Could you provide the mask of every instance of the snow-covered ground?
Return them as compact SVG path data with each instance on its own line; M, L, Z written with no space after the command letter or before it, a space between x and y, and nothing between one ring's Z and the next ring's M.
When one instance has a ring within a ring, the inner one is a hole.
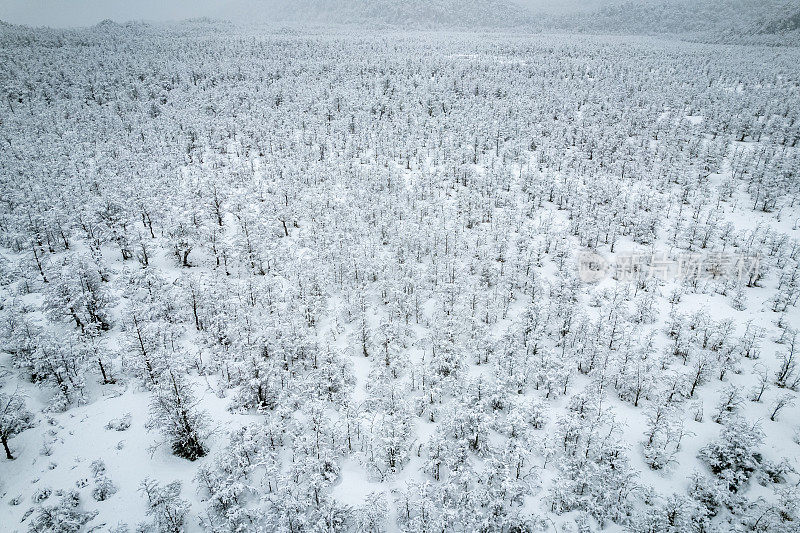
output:
M796 49L713 46L648 37L428 33L270 32L189 23L176 26L59 31L1 28L7 103L0 124L2 205L0 425L14 459L0 460L0 531L36 531L797 531L800 436L798 341L800 284L800 116ZM580 261L588 256L610 267L590 280ZM700 258L701 271L676 273L678 263ZM631 276L621 270L631 259L641 263Z

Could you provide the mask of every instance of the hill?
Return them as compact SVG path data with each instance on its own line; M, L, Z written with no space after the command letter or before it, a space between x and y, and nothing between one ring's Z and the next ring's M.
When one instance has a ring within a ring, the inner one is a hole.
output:
M601 7L591 12L554 17L550 27L563 30L597 33L650 34L672 34L688 36L700 41L738 43L759 41L771 44L798 44L797 29L800 22L800 2L782 0L626 0Z
M262 2L241 2L225 14L230 18L249 21L258 20L283 23L340 24L373 26L384 25L408 28L440 28L444 27L465 28L493 28L521 26L530 23L529 11L507 0L348 0L302 0L289 2L285 0L267 0Z

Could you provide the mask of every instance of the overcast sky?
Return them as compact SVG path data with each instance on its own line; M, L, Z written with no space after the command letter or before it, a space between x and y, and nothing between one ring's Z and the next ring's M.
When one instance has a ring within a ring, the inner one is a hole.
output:
M43 25L57 27L84 26L94 24L106 18L121 22L132 20L143 20L158 21L182 19L200 16L210 16L223 5L229 3L225 0L0 0L0 19L12 23L38 26Z
M241 4L249 1L258 2L258 0L0 0L0 19L10 23L37 26L68 27L93 25L102 20L107 19L123 22L131 20L166 21L206 16L216 18L225 18L227 13L236 12L243 12ZM539 9L551 10L555 8L582 6L593 6L608 0L512 0L519 4L526 5Z

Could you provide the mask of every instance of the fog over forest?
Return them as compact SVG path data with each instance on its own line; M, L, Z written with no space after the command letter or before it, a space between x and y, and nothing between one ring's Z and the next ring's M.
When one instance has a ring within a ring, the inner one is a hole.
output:
M52 0L6 0L0 7L0 20L13 23L35 26L66 27L90 26L106 19L124 23L133 20L142 20L154 22L175 21L192 18L207 17L226 19L242 16L239 22L254 22L247 15L264 8L264 4L277 3L272 0L174 0L170 1L140 0L133 2L126 0L83 0L68 2ZM612 4L614 0L514 0L513 3L534 14L589 11L607 4ZM259 14L263 19L258 22L269 22L269 11Z

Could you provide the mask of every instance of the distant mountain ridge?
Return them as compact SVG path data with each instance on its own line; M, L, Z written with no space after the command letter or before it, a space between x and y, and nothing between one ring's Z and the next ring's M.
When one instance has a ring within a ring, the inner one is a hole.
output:
M756 22L760 17L773 15L777 16L786 2L782 0L623 0L619 2L607 5L589 14L572 17L561 17L560 21L563 25L576 27L582 29L596 29L617 32L648 33L682 33L720 29L743 28Z
M798 6L794 12L776 16L762 24L758 29L760 33L770 33L768 34L791 32L800 30L800 6Z
M294 1L280 0L264 0L257 2L261 17L276 22L333 23L338 24L371 25L375 24L417 28L456 27L506 27L527 25L530 21L530 13L517 4L506 0L298 0ZM240 12L253 9L254 3L248 2L245 8L239 8ZM253 20L246 12L242 14Z
M800 25L800 0L619 0L587 11L559 14L527 9L518 3L508 0L264 0L255 2L243 0L247 6L244 18L252 20L252 5L259 5L260 18L275 22L361 25L424 29L445 28L479 28L494 29L515 28L538 31L569 31L603 33L695 35L702 39L732 42L773 36L773 40L792 40L800 42L795 35Z
M782 45L800 46L800 0L610 0L603 5L593 2L584 9L568 13L524 8L521 0L233 0L210 18L191 19L185 22L196 24L217 24L211 19L225 19L240 23L279 25L344 25L364 28L513 30L523 32L548 32L615 34L673 34L685 39L721 43ZM94 27L95 32L145 31L145 26L137 22L123 23L104 21ZM19 32L25 27L0 26L4 34Z
M569 18L561 17L559 25L575 29L616 33L644 33L649 34L666 33L679 34L707 32L722 35L750 35L760 33L783 33L797 29L797 20L791 17L786 19L788 13L800 13L800 2L783 0L626 0L601 8L593 13Z

